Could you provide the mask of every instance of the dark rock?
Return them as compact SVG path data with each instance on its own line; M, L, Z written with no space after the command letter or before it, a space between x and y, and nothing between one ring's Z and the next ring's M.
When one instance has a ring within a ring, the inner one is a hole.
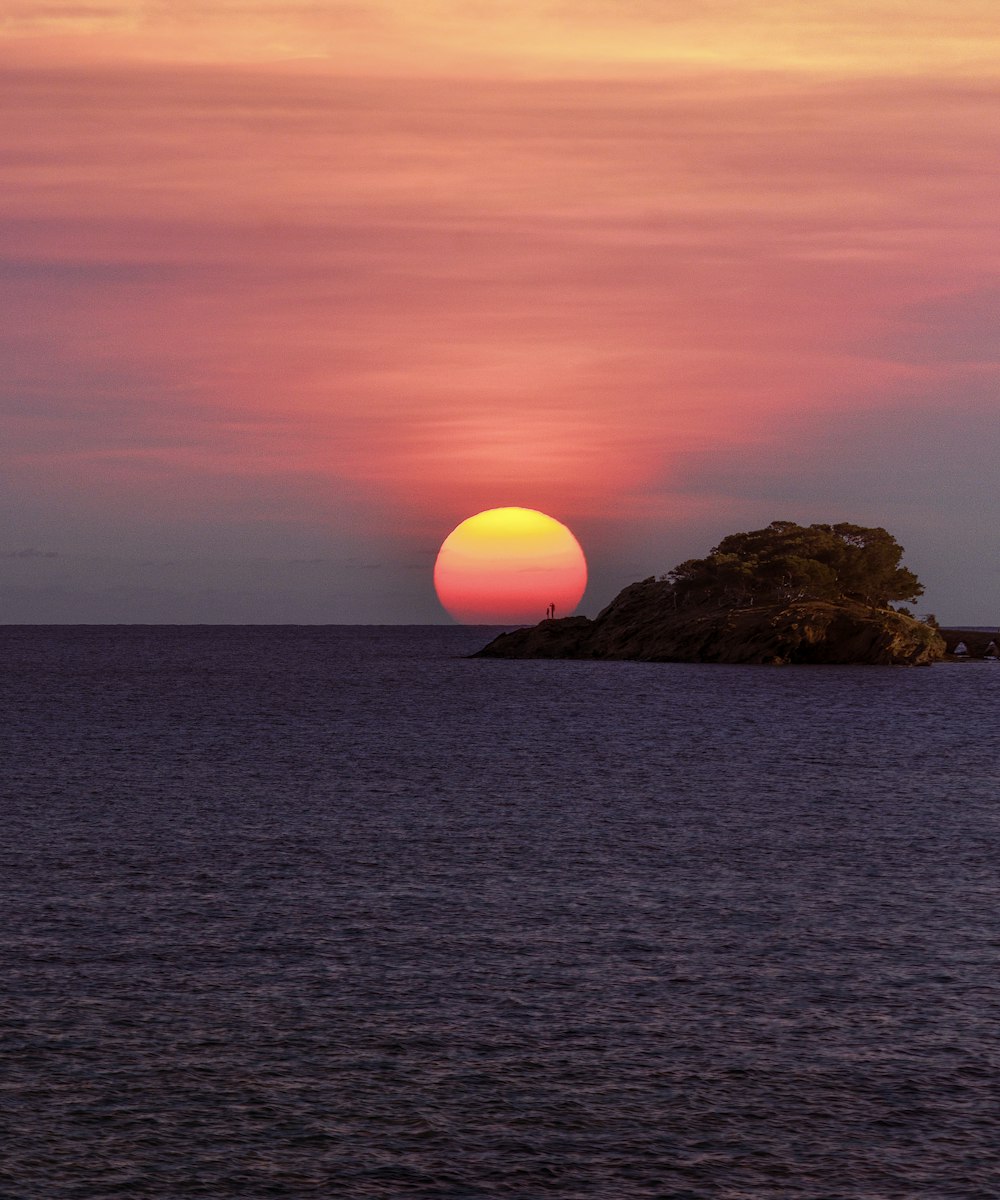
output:
M966 650L965 658L969 660L982 659L995 653L989 648L1000 646L1000 631L984 631L942 628L939 631L945 643L948 656L953 656L958 645L964 643Z
M600 659L758 664L847 664L922 665L939 660L945 653L944 641L933 627L890 609L875 609L855 601L797 601L789 604L726 608L715 605L675 608L675 593L668 582L651 578L628 586L593 620L581 617L542 621L539 625L500 635L477 653L476 657Z

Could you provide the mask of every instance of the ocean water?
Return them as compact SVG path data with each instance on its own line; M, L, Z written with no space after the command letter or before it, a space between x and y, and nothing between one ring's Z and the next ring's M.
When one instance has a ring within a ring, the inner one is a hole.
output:
M456 628L234 627L0 627L0 891L0 1194L5 1200L205 1197L464 1198L994 1198L1000 1194L1000 879L1000 771L996 742L1000 663L957 663L928 668L793 668L468 660L494 631Z

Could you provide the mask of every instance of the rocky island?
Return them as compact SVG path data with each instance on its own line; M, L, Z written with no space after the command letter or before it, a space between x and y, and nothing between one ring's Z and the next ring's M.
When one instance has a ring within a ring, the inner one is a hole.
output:
M582 616L544 620L536 626L500 635L477 653L476 657L601 659L744 664L844 664L925 665L944 657L945 642L935 627L892 605L900 601L912 602L924 591L915 574L900 565L902 547L883 529L844 524L803 526L778 520L765 529L727 536L706 558L688 560L661 577L630 584L593 620Z

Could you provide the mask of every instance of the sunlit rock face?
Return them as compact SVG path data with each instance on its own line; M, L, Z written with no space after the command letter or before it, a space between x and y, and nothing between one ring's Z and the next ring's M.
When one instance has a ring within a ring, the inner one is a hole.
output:
M744 664L840 664L925 665L944 657L945 643L935 628L890 609L873 609L857 602L800 601L789 604L726 608L710 605L675 609L670 584L653 578L627 586L594 620L582 617L542 622L536 626L499 636L478 653L482 657L616 659Z

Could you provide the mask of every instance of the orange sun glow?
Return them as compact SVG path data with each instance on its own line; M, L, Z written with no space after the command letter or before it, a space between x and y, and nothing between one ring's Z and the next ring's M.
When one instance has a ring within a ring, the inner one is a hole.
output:
M535 624L554 606L556 617L571 615L586 588L587 568L583 552L573 533L562 523L534 509L507 507L483 511L459 524L443 542L435 562L434 581L439 600L448 613L459 622L471 624Z

